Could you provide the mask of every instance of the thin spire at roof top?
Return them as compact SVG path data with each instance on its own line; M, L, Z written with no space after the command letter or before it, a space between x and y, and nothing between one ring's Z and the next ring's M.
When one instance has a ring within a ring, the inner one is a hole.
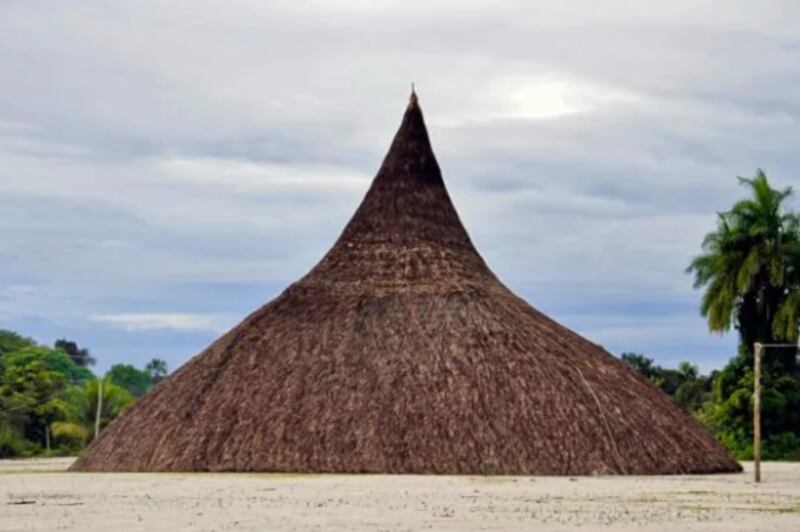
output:
M418 100L417 95L415 91L415 85L413 81L412 84L412 89L409 101L409 107L416 107L418 104Z

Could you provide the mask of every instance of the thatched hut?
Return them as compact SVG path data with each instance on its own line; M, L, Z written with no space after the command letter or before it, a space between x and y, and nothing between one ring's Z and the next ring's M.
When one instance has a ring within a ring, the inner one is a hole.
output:
M498 280L475 249L449 197L430 143L417 98L413 95L389 151L363 201L333 247L311 271L171 375L102 432L72 468L79 471L263 471L558 475L707 473L737 471L740 467L707 431L656 388L609 353L531 307Z

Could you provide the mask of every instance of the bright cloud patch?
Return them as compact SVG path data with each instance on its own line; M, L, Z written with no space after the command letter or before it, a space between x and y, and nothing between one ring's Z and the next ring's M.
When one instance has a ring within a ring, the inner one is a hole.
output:
M501 78L492 83L490 93L508 108L502 113L507 117L529 119L550 119L593 110L609 104L636 102L636 95L620 90L577 82L563 78L548 76L531 78L514 76Z
M93 321L103 322L128 331L141 331L165 329L172 330L194 330L223 331L227 329L229 320L222 316L213 314L163 313L131 313L127 314L96 315L89 318Z

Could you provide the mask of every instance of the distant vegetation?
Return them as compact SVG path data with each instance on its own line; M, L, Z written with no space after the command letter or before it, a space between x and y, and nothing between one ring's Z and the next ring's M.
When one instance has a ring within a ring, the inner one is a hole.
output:
M654 360L641 354L629 353L623 353L621 359L649 380L672 398L678 406L690 413L698 414L706 403L710 400L712 393L712 384L717 372L713 372L708 376L699 375L697 366L687 361L680 364L678 369L667 369L655 364Z
M154 359L142 370L129 365L116 364L102 377L97 376L88 368L96 362L87 349L79 347L76 343L65 339L58 339L52 347L41 345L13 331L0 330L0 458L32 456L42 454L70 454L79 451L93 438L101 389L100 429L104 427L166 375L167 368L164 360Z

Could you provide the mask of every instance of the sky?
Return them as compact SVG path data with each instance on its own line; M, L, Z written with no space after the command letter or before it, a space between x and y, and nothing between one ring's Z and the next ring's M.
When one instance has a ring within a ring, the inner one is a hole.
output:
M698 310L699 294L685 270L717 216L745 193L735 179L764 168L775 186L800 186L800 3L795 1L695 0L664 2L594 1L270 1L260 0L122 1L0 0L0 328L11 328L46 344L65 336L92 350L101 372L117 362L143 366L152 357L164 358L173 370L310 269L333 243L366 191L397 128L414 81L448 189L472 239L497 276L529 303L614 353L642 352L666 367L691 359L705 372L721 366L735 353L736 336L710 334Z

